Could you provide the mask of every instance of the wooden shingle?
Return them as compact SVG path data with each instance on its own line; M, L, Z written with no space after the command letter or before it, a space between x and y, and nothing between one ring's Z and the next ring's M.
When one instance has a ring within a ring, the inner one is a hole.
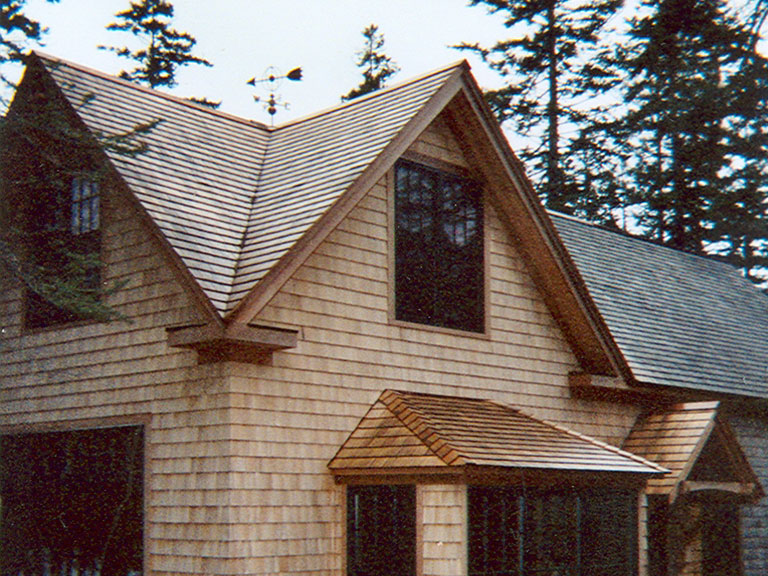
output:
M684 252L555 213L549 213L591 296L631 369L633 378L639 383L756 397L768 397L768 298L734 267L716 259Z
M357 472L361 474L406 468L455 469L471 466L569 471L622 472L651 475L664 473L665 469L640 457L559 426L531 417L510 406L495 401L386 390L379 398L349 437L329 464L329 468L336 474Z
M137 157L107 153L121 175L220 315L231 311L381 154L386 147L446 81L459 74L462 65L454 65L307 118L274 127L238 118L52 57L35 55L93 134L113 134L129 131L143 123L159 122L152 130L140 137L148 149Z

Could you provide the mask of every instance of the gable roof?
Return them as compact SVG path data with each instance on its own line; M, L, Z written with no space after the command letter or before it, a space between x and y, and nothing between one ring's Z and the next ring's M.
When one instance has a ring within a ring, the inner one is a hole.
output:
M551 213L551 217L591 296L636 379L640 383L739 395L768 397L768 298L731 266L713 259L686 253L612 231L567 216Z
M345 474L400 471L406 469L428 469L433 472L462 470L471 467L489 467L499 469L519 469L591 472L616 472L642 474L661 474L667 470L642 458L557 425L533 418L503 403L487 400L387 390L378 399L329 464L329 468L337 474Z
M695 488L697 482L707 489L729 489L747 497L761 497L762 489L758 480L729 426L718 415L719 404L715 401L674 405L662 410L641 416L625 442L623 448L657 463L670 471L668 475L650 479L646 489L649 494L666 495L672 503L686 487ZM709 458L717 464L709 474L696 473Z
M113 164L220 314L227 315L353 183L437 91L462 72L463 64L453 65L368 97L362 97L323 113L274 128L232 116L67 62L37 53L37 57L90 130L99 133L129 131L138 124L160 121L156 127L141 138L148 146L146 152L134 157L108 152Z
M27 70L52 82L91 131L105 133L130 129L138 123L161 121L144 139L149 151L135 158L112 155L110 162L154 227L170 253L212 314L211 329L222 330L226 340L229 328L249 323L291 275L429 125L440 115L445 117L473 171L488 182L489 199L504 219L547 303L586 372L614 376L625 372L624 364L612 338L579 282L572 276L572 265L524 172L483 99L465 61L393 87L373 93L311 117L273 128L240 119L48 56L33 55Z

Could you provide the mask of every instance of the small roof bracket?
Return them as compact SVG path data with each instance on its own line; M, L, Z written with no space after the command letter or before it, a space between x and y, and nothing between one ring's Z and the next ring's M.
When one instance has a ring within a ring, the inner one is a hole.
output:
M298 331L239 323L224 325L209 323L210 324L172 327L166 328L168 346L197 350L198 364L203 364L226 361L254 363L269 363L274 352L297 347Z

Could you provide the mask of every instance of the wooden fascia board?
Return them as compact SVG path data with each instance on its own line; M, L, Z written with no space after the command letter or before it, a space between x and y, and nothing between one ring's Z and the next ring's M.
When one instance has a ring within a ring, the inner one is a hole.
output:
M586 286L526 175L523 166L512 151L498 124L483 101L478 87L471 78L465 82L463 93L475 114L454 114L448 118L452 128L466 137L459 142L471 163L482 171L490 183L491 198L495 206L505 217L504 222L516 240L526 261L531 264L531 273L545 300L586 370L605 375L619 375L629 382L634 380L630 368L587 290ZM473 136L473 130L467 127L473 116L484 137ZM475 150L477 146L487 148L489 144L492 149L479 156ZM528 214L528 218L521 219L515 216ZM494 156L500 162L488 162ZM516 194L508 193L511 188Z
M217 324L210 324L199 326L167 327L168 343L173 346L194 348L200 345L218 341L247 344L257 346L264 350L279 350L295 347L297 343L297 331L258 326L251 326L239 324L230 324L225 327Z
M247 323L253 318L266 306L293 274L355 207L376 183L380 180L412 143L445 107L461 88L463 77L458 70L438 90L427 103L404 127L330 208L310 228L235 307L225 318L228 322Z
M680 494L690 494L705 491L710 491L723 492L752 499L760 497L755 495L759 492L758 487L755 483L729 482L708 482L686 481L681 484Z
M569 389L572 397L585 400L637 405L653 408L661 409L675 403L701 401L702 395L699 391L671 388L660 385L650 385L639 382L634 382L630 385L622 377L596 375L585 372L570 372L568 375Z
M188 292L197 304L199 309L210 322L215 322L223 325L221 317L213 305L181 258L173 248L155 221L133 192L128 184L102 147L98 145L98 141L48 70L44 62L36 53L32 52L30 56L30 64L39 69L36 70L50 87L54 89L61 101L66 104L68 112L78 127L91 137L96 151L99 156L98 160L107 170L106 177L110 184L109 188L128 202L144 227L157 242L161 252L175 274L178 281Z
M337 484L426 484L497 485L501 484L518 487L535 486L539 488L575 487L588 488L597 486L614 487L619 486L639 490L643 489L651 474L620 472L609 472L489 466L462 465L457 466L362 469L337 469L329 471Z
M701 454L715 428L716 420L714 413L712 417L708 422L703 432L698 439L694 448L691 452L685 465L681 471L669 495L669 503L672 504L682 492L682 485L686 482L696 462Z

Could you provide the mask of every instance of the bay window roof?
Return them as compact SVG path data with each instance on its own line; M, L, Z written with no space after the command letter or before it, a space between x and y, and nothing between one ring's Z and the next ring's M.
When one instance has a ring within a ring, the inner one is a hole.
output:
M654 475L666 473L665 469L648 460L560 426L530 416L515 408L498 401L385 390L328 465L337 476L383 473L441 473L466 471L471 468L547 470L569 472L604 472Z

